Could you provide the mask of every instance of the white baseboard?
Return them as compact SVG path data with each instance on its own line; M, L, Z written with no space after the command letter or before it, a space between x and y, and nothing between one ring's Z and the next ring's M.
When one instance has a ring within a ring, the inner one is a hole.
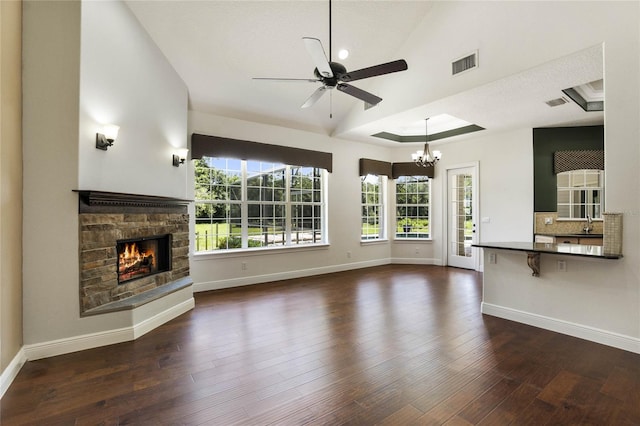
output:
M602 344L624 350L640 354L640 339L584 325L526 312L483 302L481 306L481 313L518 322L564 334Z
M79 351L133 340L139 337L176 317L194 308L196 300L192 297L170 308L132 326L128 327L66 338L47 342L25 345L23 349L27 360L35 360Z
M0 376L0 400L4 394L11 384L27 360L24 350L21 348L9 364L4 370Z
M250 285L275 281L299 278L317 275L344 271L364 268L389 264L389 259L376 260L336 265L283 272L279 273L259 275L198 283L194 283L193 288L194 293L220 289Z
M133 340L136 339L175 318L195 308L195 299L192 297L150 318L144 320L133 326Z
M391 264L405 264L428 265L432 265L441 266L441 262L440 259L432 258L391 258Z

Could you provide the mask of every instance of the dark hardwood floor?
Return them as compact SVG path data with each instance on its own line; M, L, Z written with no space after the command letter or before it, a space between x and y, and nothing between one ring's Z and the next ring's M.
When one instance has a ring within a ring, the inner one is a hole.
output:
M480 314L481 273L433 266L391 265L195 295L196 309L131 342L26 363L1 402L1 426L20 424L57 425L121 424L290 425L355 424L543 425L547 424L640 425L640 355Z

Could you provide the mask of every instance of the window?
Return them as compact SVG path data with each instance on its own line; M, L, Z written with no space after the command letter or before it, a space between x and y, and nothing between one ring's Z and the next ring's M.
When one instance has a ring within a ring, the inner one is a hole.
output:
M604 171L600 170L584 169L557 173L557 199L558 217L566 219L585 219L588 217L598 219L602 218L603 196L603 189Z
M324 206L322 202L323 197L322 188L322 169L307 167L292 167L290 169L290 189L292 228L291 236L293 244L322 242L322 238L323 210Z
M374 175L370 174L361 178L361 207L362 211L361 220L361 240L376 240L385 238L384 213L384 193L383 189L386 185L386 176Z
M395 180L396 196L396 229L395 234L396 238L425 239L430 238L430 179L426 176L400 176Z
M195 217L196 227L195 252L267 247L290 246L325 242L324 217L324 169L294 166L268 162L203 157L195 162Z

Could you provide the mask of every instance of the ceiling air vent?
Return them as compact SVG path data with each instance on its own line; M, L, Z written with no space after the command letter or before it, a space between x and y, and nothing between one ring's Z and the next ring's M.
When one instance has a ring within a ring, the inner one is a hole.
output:
M554 107L562 105L568 103L568 101L563 97L559 97L561 98L552 99L545 102L549 107Z
M476 51L468 55L458 59L452 62L452 75L456 75L461 73L478 67L478 52Z

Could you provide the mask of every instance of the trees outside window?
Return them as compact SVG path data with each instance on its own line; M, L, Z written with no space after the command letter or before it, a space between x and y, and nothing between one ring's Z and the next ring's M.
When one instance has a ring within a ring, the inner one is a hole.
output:
M395 237L401 239L405 238L412 239L430 239L430 181L428 177L424 176L400 176L395 180L396 196L396 222Z
M204 157L195 161L195 208L196 238L195 251L200 252L324 243L326 232L324 228L325 205L324 170L319 168L295 166L266 162Z
M384 189L386 186L386 176L373 175L361 176L361 240L377 240L386 238L385 231L385 217L384 213L385 209L384 201L385 197Z

